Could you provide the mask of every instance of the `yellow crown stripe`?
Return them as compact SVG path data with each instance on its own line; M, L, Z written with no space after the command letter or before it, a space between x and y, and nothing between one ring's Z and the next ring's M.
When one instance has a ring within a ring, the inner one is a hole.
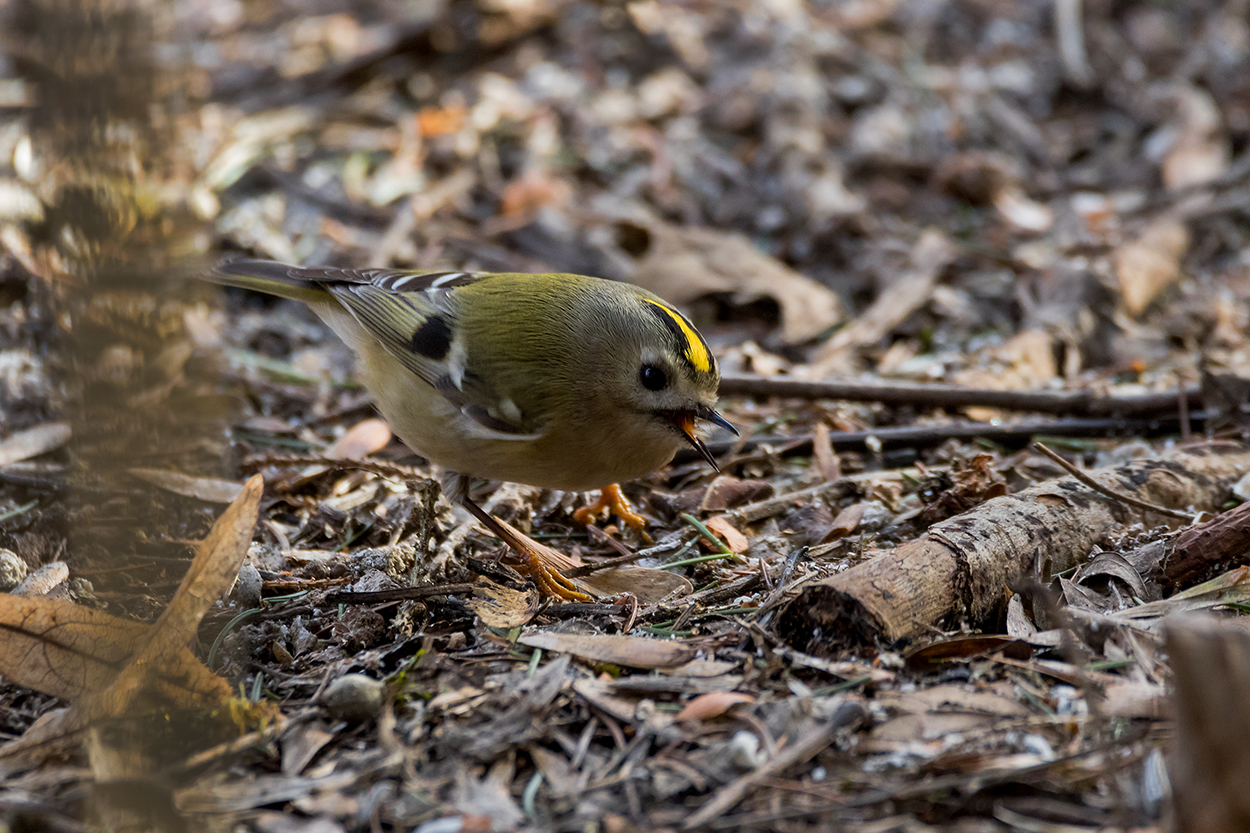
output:
M648 299L647 302L663 312L672 319L684 337L685 341L685 355L697 371L706 373L711 371L711 356L702 338L679 312L665 305Z

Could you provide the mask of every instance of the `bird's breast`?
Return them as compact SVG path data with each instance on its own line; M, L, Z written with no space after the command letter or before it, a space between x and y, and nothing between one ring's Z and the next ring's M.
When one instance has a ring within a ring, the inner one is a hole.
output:
M476 477L516 482L560 490L587 490L642 477L667 464L683 442L678 433L645 414L608 410L601 414L587 414L582 403L563 411L548 412L541 435L528 439L504 439L491 435L432 387L406 369L380 346L359 351L364 384L373 394L378 410L394 431L414 451L443 468Z

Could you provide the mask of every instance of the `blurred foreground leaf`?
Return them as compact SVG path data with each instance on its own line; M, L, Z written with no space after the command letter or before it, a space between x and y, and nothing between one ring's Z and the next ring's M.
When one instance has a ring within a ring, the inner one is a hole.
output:
M39 765L43 755L65 750L82 730L102 722L182 710L205 713L224 705L231 695L230 686L201 663L187 647L209 607L229 589L249 548L264 482L258 474L247 481L241 494L218 520L202 544L175 597L155 624L148 626L59 600L0 595L0 627L6 635L0 643L0 675L20 684L75 702L54 720L36 724L21 739L0 748L0 773ZM227 711L217 713L219 723Z

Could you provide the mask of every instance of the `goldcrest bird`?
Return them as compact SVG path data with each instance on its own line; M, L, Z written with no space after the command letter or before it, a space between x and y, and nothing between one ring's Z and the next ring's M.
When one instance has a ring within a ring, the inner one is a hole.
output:
M737 431L715 409L719 379L718 365L706 342L683 315L654 294L633 285L574 274L483 273L299 267L270 261L235 259L221 263L207 276L213 281L305 302L358 355L360 380L395 433L417 453L456 476L450 494L519 553L543 592L567 598L588 598L544 562L524 540L517 540L468 498L468 477L503 480L562 490L604 489L601 502L622 500L615 484L645 475L667 464L683 444L690 444L715 469L716 460L697 433L696 419Z

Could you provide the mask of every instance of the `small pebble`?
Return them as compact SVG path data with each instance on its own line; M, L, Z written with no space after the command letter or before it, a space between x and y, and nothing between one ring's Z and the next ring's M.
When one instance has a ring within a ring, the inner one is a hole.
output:
M738 768L743 771L750 771L761 765L767 757L761 750L759 739L754 733L744 730L739 730L731 739L728 750L729 760Z
M380 714L382 703L383 686L381 682L361 674L347 674L330 683L321 696L320 703L331 717L355 723L376 719Z
M262 579L257 568L250 564L244 564L240 569L239 574L231 594L234 599L243 610L258 608L261 606Z
M0 591L8 592L25 579L29 571L28 565L15 553L11 550L0 548Z

